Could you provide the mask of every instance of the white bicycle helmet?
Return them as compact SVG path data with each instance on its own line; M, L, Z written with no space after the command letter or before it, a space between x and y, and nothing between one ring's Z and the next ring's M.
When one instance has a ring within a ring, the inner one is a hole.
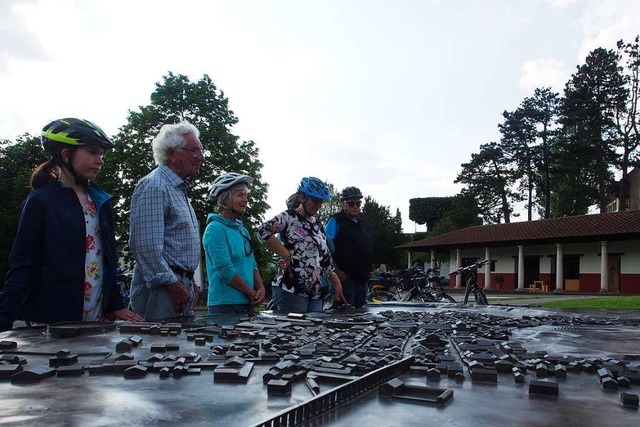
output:
M254 180L255 179L247 175L242 174L233 172L228 173L224 174L214 180L213 184L209 188L208 196L211 201L215 202L220 194L222 192L229 189L238 184L242 184L251 185Z

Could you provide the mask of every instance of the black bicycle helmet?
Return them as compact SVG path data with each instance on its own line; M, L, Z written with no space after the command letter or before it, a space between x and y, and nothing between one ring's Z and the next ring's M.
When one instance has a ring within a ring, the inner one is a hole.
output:
M331 200L331 195L327 185L318 178L314 177L306 177L302 179L298 188L298 191L304 194L309 197L315 197L326 201Z
M64 144L72 147L89 146L99 146L106 150L111 149L113 144L105 133L95 124L86 120L74 118L63 118L51 122L44 127L41 134L41 140L43 148L46 152L52 155L60 148L56 144Z
M222 191L229 189L234 186L242 183L247 185L251 185L255 179L250 176L233 172L229 172L215 179L213 183L209 189L209 199L215 202Z
M343 189L341 193L341 200L344 201L351 199L360 199L364 198L360 190L356 187L351 186Z

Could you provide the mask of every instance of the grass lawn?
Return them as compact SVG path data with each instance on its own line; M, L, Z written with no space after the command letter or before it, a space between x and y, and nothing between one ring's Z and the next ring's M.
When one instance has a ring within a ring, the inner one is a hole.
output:
M640 296L613 296L609 297L604 297L584 298L572 300L549 302L547 302L536 304L542 307L557 308L595 309L618 310L640 310Z

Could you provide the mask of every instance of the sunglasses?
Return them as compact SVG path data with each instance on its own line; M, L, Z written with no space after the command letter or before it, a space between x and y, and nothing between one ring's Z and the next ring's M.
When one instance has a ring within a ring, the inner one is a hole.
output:
M316 197L309 197L309 200L315 204L320 204L324 203L324 200Z
M361 201L348 201L346 202L349 207L360 207L362 203Z

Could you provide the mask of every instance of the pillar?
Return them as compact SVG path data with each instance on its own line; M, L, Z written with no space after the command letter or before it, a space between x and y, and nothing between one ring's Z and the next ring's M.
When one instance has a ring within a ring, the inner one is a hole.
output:
M461 256L461 251L460 249L456 249L456 269L458 269L462 267ZM454 288L458 289L461 288L462 281L462 277L460 274L455 276L455 284Z
M601 241L601 268L600 293L604 293L608 292L608 241Z
M484 290L488 290L492 289L491 284L491 262L490 262L484 266L485 269L484 274ZM485 251L485 259L489 260L490 261L491 259L490 248L486 246Z
M435 250L431 250L430 255L431 255L430 260L430 268L434 269L436 266L436 252Z
M560 292L564 291L564 283L563 260L563 245L559 243L555 245L557 249L556 256L556 288L555 292Z
M523 291L525 288L525 282L524 259L524 245L518 245L518 277L517 290Z

